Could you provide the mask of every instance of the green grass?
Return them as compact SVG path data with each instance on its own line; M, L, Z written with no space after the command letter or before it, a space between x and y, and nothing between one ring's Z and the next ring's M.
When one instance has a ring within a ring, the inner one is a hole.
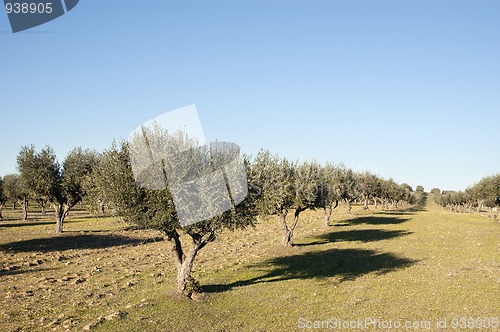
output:
M175 293L175 274L168 243L160 241L156 232L127 230L125 225L111 218L104 218L99 221L75 215L64 227L69 231L62 236L54 236L54 225L42 217L24 225L15 221L0 224L0 254L2 267L18 265L18 269L0 273L0 292L7 295L0 304L0 330L80 330L89 323L94 323L96 331L205 331L285 331L298 330L298 320L302 318L313 321L334 318L349 320L371 317L381 320L434 320L465 317L482 318L498 317L500 313L500 224L477 214L456 214L442 210L430 200L425 209L418 211L364 211L355 206L353 215L344 214L344 207L337 208L330 227L323 226L320 211L305 211L297 228L293 248L280 247L280 227L275 219L263 220L253 229L225 233L201 252L195 263L194 277L201 283L204 294L197 300L185 300ZM98 323L98 318L119 312L118 317ZM44 263L29 266L29 261L42 259Z

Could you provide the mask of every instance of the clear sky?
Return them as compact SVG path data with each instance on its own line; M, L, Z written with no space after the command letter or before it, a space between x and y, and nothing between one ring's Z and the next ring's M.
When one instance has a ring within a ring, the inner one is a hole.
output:
M77 146L102 150L110 146L112 141L126 138L133 129L156 115L190 104L196 104L208 140L230 141L239 144L245 153L255 155L261 147L292 159L342 162L356 170L368 169L384 177L423 187L462 190L483 177L500 171L500 2L479 0L379 0L280 0L175 1L157 0L82 0L73 10L58 19L24 32L12 34L5 11L0 11L0 176L16 171L16 156L22 145L33 144L39 149L50 144L62 161L69 150Z

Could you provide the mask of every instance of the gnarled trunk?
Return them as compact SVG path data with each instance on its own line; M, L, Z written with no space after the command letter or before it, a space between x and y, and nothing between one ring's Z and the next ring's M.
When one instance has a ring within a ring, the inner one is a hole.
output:
M384 199L383 200L383 207L381 207L385 210L388 210L389 208L388 203L388 199L386 198Z
M396 200L392 200L392 207L395 209L397 209L398 205L398 201Z
M26 197L25 196L22 200L23 216L22 220L25 221L28 219L28 201Z
M368 210L369 209L368 204L368 197L367 194L364 198L364 203L363 208L364 210Z
M333 211L338 205L338 200L335 200L335 206L332 206L332 205L324 207L324 222L325 226L329 226L330 218L331 220L331 215Z
M325 226L329 226L330 218L331 220L332 208L330 207L325 207L324 210L324 222Z
M347 208L347 213L350 214L351 214L352 207L351 202L350 200L346 199L345 202L346 200Z
M47 201L47 199L41 198L40 197L37 201L39 204L41 208L41 213L45 215L46 213L46 209L45 209Z
M282 226L283 230L283 237L282 242L283 246L292 246L291 237L292 239L293 233L294 232L290 232L286 220L287 215L287 211L280 211L282 212L278 212L278 217Z
M479 199L477 201L477 212L481 212L481 210L483 206L483 200Z
M292 239L294 232L294 230L298 224L300 212L304 211L305 209L306 208L298 207L295 211L293 223L289 226L287 224L286 219L287 211L282 211L278 213L283 229L284 235L283 233L283 238L282 242L283 246L288 247L292 247L293 245Z
M3 220L2 211L4 205L2 204L4 203L0 203L0 220Z
M193 240L193 246L185 256L180 239L180 236L177 231L174 231L166 233L166 239L172 243L172 252L176 263L177 273L177 286L178 292L190 298L191 298L194 293L198 292L198 286L196 281L192 278L191 273L197 253L207 244L215 239L215 234L213 231L202 236L197 234L190 234Z
M66 217L67 217L72 206L62 203L55 203L54 206L57 220L56 221L56 232L58 233L62 233L63 231L63 224Z

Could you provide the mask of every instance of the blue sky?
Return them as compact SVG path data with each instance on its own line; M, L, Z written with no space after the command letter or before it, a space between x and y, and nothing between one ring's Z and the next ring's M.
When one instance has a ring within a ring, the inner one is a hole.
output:
M22 145L34 144L38 149L50 144L62 160L70 149L77 146L102 150L110 146L112 141L126 138L134 128L152 117L189 104L196 104L208 140L223 140L238 143L245 153L255 155L261 147L292 159L342 162L356 170L368 169L384 177L415 186L421 183L428 191L432 187L461 190L483 177L500 171L499 135L500 117L500 2L477 0L336 1L256 0L248 1L82 0L73 10L58 19L24 32L12 34L5 11L0 14L0 176L16 171L16 155Z

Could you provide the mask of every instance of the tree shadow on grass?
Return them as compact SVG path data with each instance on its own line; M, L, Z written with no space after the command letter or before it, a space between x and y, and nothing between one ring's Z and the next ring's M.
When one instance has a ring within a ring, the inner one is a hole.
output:
M43 221L38 222L30 221L25 222L21 221L17 222L14 223L9 221L8 223L1 223L0 221L0 229L3 228L19 227L28 226L39 226L51 224L55 225L55 221L47 221L41 222Z
M214 293L226 291L236 287L252 285L262 283L276 282L297 279L323 279L333 277L339 277L341 282L348 280L353 280L359 277L370 273L374 273L380 275L408 267L416 263L417 261L395 255L391 253L380 253L373 250L359 249L330 249L330 250L310 252L282 257L275 258L254 266L250 266L250 268L257 268L267 272L258 277L226 284L215 284L202 286L202 291L208 293Z
M393 224L400 224L405 222L409 220L409 218L404 218L388 216L362 216L364 217L359 217L347 220L345 222L351 225L366 224L374 225Z
M407 235L412 234L412 232L405 231L399 230L389 230L371 229L366 230L356 230L333 232L328 233L313 237L318 240L317 241L301 244L295 244L295 246L306 246L324 244L332 242L353 241L369 242L385 240Z
M7 243L0 245L0 250L3 251L26 252L40 252L61 251L75 249L99 249L124 245L132 245L144 243L144 239L134 238L117 235L99 235L95 234L75 235L65 235L46 238L40 238Z
M79 222L88 221L93 219L96 221L110 217L112 216L108 215L95 215L97 214L89 215L82 215L75 214L68 216L65 222Z
M380 212L379 211L378 215L395 216L401 216L414 215L415 212L407 211L388 210L384 210Z

